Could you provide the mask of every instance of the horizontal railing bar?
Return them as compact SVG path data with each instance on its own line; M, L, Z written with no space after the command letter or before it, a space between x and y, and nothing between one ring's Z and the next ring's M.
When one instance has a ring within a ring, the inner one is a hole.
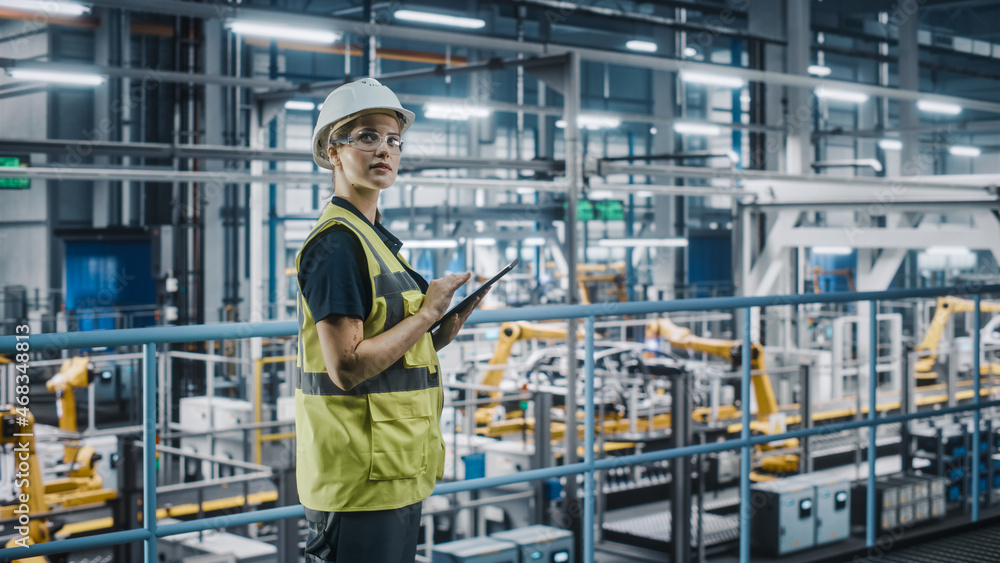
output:
M158 526L156 530L156 537L165 537L192 532L236 526L283 519L287 518L304 517L304 507L300 504L298 505L275 508L230 515L220 516Z
M886 416L872 421L866 419L818 426L807 429L798 429L775 435L760 435L751 437L750 442L754 445L787 439L825 434L873 426L878 426L908 421L934 417L1000 406L1000 399L976 404L959 405L952 407L944 407L936 410Z
M224 323L201 325L150 327L129 329L87 331L68 333L53 333L30 335L31 350L52 350L139 345L150 343L182 343L202 341L286 336L297 334L296 321L269 321L252 323ZM13 353L16 342L16 335L0 337L0 353Z
M166 494L203 488L226 486L233 484L273 478L273 473L269 470L238 475L198 482L178 483L171 485L159 486L156 490L158 494Z
M538 306L473 312L466 324L526 321L646 314L797 305L819 303L840 303L872 300L938 297L945 295L963 295L1000 293L1000 285L984 285L976 287L950 287L899 289L879 292L811 294L751 297L726 297L583 305ZM151 342L164 343L180 343L197 341L287 336L297 334L296 321L269 321L252 323L226 323L169 327L148 327L144 328L31 335L30 340L32 349L56 350L92 347L137 345ZM0 336L0 353L15 352L16 335Z
M141 541L148 539L151 534L143 528L108 533L85 537L68 539L22 547L0 549L0 560L9 561L38 556L45 556L67 552L88 550Z

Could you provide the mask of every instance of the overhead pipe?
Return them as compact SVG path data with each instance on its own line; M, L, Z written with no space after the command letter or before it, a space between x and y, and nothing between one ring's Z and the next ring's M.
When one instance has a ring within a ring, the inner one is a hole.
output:
M632 174L681 178L794 181L807 183L819 181L880 189L944 189L953 191L982 192L994 193L1000 182L1000 174L987 174L954 178L949 181L947 176L908 177L904 178L847 177L808 175L793 175L751 170L736 170L672 166L634 166L603 162L596 175ZM215 186L256 182L270 183L325 184L330 180L326 174L283 172L257 174L243 170L223 171L175 171L168 169L139 170L107 168L12 167L4 169L3 177L57 180L167 182L205 182L209 191ZM567 182L559 180L553 181L400 176L397 183L436 187L473 188L492 187L507 189L529 187L544 191L565 191ZM751 195L736 189L712 194L721 188L686 186L697 193L682 193L684 186L609 183L602 186L623 191L653 191L674 192L681 195Z
M75 139L51 140L23 139L0 139L0 153L8 152L13 154L42 153L53 155L68 155L80 159L92 156L125 156L134 158L177 159L194 158L202 160L269 161L312 161L312 156L301 150L208 145L189 145L185 144L103 141L92 141ZM526 161L488 158L451 157L418 155L404 156L400 168L401 172L434 169L483 168L512 169L562 173L564 166L561 161L541 160Z
M881 163L876 159L852 159L848 160L839 160L817 161L812 163L811 166L817 173L822 170L828 168L870 168L879 176L884 176L884 169Z
M971 176L950 177L946 175L915 177L854 177L822 176L811 174L786 174L769 171L745 169L735 170L694 167L658 165L630 165L613 162L602 162L597 166L596 175L605 176L616 174L638 174L656 176L671 176L677 178L686 178L752 180L798 181L806 185L811 182L835 183L859 186L870 186L883 189L887 188L988 190L1000 183L1000 174L983 174Z

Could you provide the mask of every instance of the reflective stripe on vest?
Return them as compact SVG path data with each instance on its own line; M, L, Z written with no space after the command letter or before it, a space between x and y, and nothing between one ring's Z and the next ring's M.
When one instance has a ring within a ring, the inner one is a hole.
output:
M428 332L387 370L346 391L336 386L327 372L314 320L300 287L297 297L299 332L298 376L296 382L297 478L300 500L309 509L324 511L357 511L394 509L418 502L432 493L435 480L443 475L444 446L439 427L442 400L437 356ZM363 322L365 340L375 337L420 310L423 292L403 266L404 260L392 254L371 226L346 209L329 204L302 247L324 243L314 239L327 229L338 225L348 228L363 244L372 292L371 314ZM301 256L302 250L296 257L296 270L302 272ZM325 259L321 248L312 253L319 260Z

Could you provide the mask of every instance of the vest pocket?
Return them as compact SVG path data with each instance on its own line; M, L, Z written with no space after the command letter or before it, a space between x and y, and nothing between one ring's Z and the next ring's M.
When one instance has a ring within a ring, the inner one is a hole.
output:
M404 368L428 367L432 374L436 372L437 357L431 334L427 331L404 355ZM406 291L402 293L405 306L405 316L409 317L417 313L421 307L425 296L418 291Z
M372 456L370 475L370 480L386 480L411 479L426 472L428 440L432 415L428 396L424 393L377 393L367 395L371 419L371 438Z

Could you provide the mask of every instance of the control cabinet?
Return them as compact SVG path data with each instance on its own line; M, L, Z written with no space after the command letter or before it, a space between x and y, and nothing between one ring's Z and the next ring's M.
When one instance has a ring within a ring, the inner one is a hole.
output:
M521 553L521 563L571 563L575 560L573 535L571 531L553 527L537 525L491 534L490 538L514 543L518 545Z
M810 548L815 545L816 525L815 487L796 480L778 480L754 485L751 494L753 513L751 541L756 549L774 555L781 556Z

